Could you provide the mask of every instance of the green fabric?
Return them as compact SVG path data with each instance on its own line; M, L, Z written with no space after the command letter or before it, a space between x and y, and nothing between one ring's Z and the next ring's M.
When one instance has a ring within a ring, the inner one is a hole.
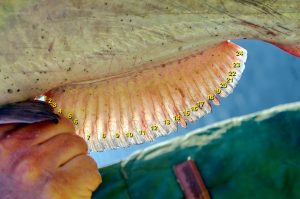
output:
M189 156L195 160L212 198L219 199L300 199L300 102L286 106L277 107L273 109L243 117L232 119L191 133L183 137L176 138L169 141L139 152L135 154L127 161L100 169L103 179L103 183L93 195L93 199L108 198L119 199L180 199L184 197L171 167L186 160Z

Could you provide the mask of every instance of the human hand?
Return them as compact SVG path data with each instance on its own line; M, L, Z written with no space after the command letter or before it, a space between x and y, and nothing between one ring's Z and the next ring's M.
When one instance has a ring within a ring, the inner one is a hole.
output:
M84 140L78 136L74 134L74 127L70 124L68 120L63 118L57 125L51 122L42 122L30 125L22 125L12 124L0 125L0 191L2 199L31 199L35 198L46 199L80 199L91 198L92 191L96 189L101 182L101 177L97 169L95 161L87 155L87 146Z

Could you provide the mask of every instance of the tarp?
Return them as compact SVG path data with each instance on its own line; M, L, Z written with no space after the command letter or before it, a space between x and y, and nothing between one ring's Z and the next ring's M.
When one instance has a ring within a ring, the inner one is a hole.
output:
M198 130L183 136L138 152L125 161L100 169L103 180L103 184L93 194L93 199L107 198L116 199L182 199L184 196L173 172L173 165L183 162L190 156L195 161L210 194L215 199L292 199L300 199L300 103L293 103L243 117L235 118Z

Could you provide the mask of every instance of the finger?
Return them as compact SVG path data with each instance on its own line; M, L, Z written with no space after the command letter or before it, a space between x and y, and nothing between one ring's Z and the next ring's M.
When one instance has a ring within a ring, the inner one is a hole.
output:
M58 124L55 124L51 122L43 122L30 125L27 125L12 132L7 136L7 142L10 142L12 139L20 145L24 146L33 145L41 143L57 135L64 133L74 133L75 129L71 122L65 118L62 118Z
M55 167L57 168L66 163L73 158L79 155L86 154L87 154L88 148L86 142L80 137L74 134L65 133L53 137L44 142L39 144L35 149L32 156L37 158L38 161L39 157L45 157L40 159L43 161L40 165L41 168L51 167Z
M81 155L74 158L61 167L60 170L63 174L66 177L70 177L74 183L74 184L83 186L77 188L83 189L87 189L91 191L94 191L99 186L102 181L101 175L100 174L98 170L96 162L90 157L86 155Z

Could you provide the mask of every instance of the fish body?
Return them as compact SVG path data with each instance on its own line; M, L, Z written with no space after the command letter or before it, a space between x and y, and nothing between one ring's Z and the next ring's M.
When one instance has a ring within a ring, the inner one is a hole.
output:
M211 111L211 103L218 104L217 96L225 97L232 91L243 70L247 51L227 41L231 39L259 39L276 45L289 53L300 56L300 2L291 0L287 1L277 1L215 0L207 2L203 0L175 1L142 0L106 1L82 0L51 1L33 0L27 1L13 0L0 2L0 75L3 79L0 88L0 105L26 100L44 94L48 97L47 101L59 114L63 114L71 119L77 127L77 133L86 139L91 149L101 150L153 140L157 136L168 134L176 129L178 124L185 126L187 121L194 121Z

